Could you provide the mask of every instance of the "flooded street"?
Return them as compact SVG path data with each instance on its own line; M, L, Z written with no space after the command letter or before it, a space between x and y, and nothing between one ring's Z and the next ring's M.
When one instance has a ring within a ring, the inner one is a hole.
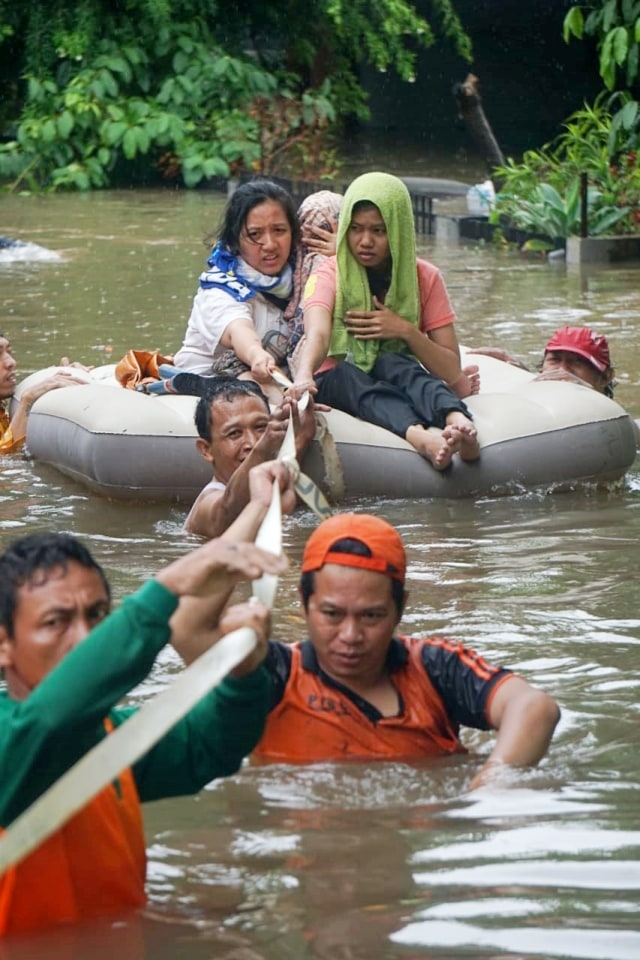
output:
M535 491L509 497L415 502L380 499L359 504L397 525L407 545L409 603L401 625L405 633L450 636L513 668L558 699L564 714L548 755L538 769L513 775L511 788L465 792L490 744L490 735L465 732L469 754L438 762L244 767L237 776L213 784L198 796L145 806L150 863L148 916L118 925L99 925L0 949L0 960L112 960L415 960L419 958L637 960L640 956L640 791L638 754L640 746L640 468L637 461L624 481L610 488L583 487L561 493ZM0 258L1 328L10 338L22 376L66 356L92 365L118 360L132 347L172 352L179 346L207 249L201 241L217 224L225 197L212 193L122 191L82 196L0 197L0 233L56 250L59 259L28 262ZM458 339L467 346L503 346L535 367L547 339L558 326L587 324L608 337L617 374L616 398L635 418L640 417L640 270L637 265L579 271L475 243L452 245L422 237L419 251L442 269L458 318ZM48 529L70 532L85 540L109 574L117 600L196 541L182 531L186 507L105 501L54 471L16 455L0 460L0 547L18 535ZM292 568L281 582L274 618L274 636L291 640L303 638L295 571L314 519L308 511L286 519L284 537ZM152 677L133 695L139 702L163 688L180 665L176 656L165 650Z

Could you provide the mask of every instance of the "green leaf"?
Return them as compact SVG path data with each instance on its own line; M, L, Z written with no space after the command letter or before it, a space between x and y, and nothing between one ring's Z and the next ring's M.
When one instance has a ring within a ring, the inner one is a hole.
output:
M74 126L74 121L73 116L67 109L58 117L57 124L58 134L64 139L68 139L69 136Z
M126 46L122 48L122 53L130 64L137 65L143 62L147 62L147 56L140 47Z
M42 138L45 142L53 142L57 137L57 127L55 121L49 118L42 126L41 134Z
M112 73L106 69L101 72L101 81L106 92L115 100L118 96L119 90L118 85Z
M147 122L146 129L150 136L150 137L154 139L161 136L169 130L169 118L166 113L163 113L155 116Z
M41 85L35 77L30 76L27 83L28 97L29 100L38 101L42 96L43 90Z
M221 158L217 157L213 157L204 162L203 169L208 177L217 176L229 176L229 165Z
M571 224L579 218L580 212L580 182L577 178L568 188L565 198L565 213L567 224Z
M612 40L612 54L614 59L618 66L623 65L626 59L629 45L628 40L628 35L627 30L623 27L618 27L611 32Z
M173 58L172 65L176 74L182 74L187 68L191 58L182 50L178 50Z
M567 44L572 36L582 40L584 31L584 19L582 11L579 6L574 6L569 10L564 19L563 26L563 34L564 40Z
M599 72L608 90L612 90L615 85L615 62L612 56L612 35L610 32L606 37L601 49L600 54Z
M103 100L105 91L103 84L100 78L96 77L91 82L89 85L89 89L99 101Z
M546 183L542 183L539 187L540 198L551 207L559 212L564 213L565 209L565 204L563 199L555 188Z
M113 73L119 73L127 84L131 82L133 74L129 62L123 57L110 57L108 61L109 70Z
M611 29L617 18L617 0L607 0L602 9L602 28L605 33L608 33Z
M143 155L148 152L150 144L150 137L147 131L144 127L136 127L136 135L138 152Z
M619 122L625 130L631 130L635 125L640 105L637 101L633 100L628 102L616 116L616 120L619 116Z
M606 209L595 214L589 221L589 232L595 235L601 235L606 233L629 213L631 208L626 207L622 208Z
M128 128L125 133L122 142L123 153L127 159L131 160L136 156L137 148L137 137L135 128Z
M112 123L107 123L104 128L103 139L108 146L112 146L120 142L127 130L126 122L120 121Z

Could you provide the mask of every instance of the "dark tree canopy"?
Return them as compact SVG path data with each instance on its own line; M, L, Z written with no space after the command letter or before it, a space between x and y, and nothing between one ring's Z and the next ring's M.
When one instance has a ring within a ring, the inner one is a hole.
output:
M0 0L0 80L4 93L0 116L4 143L0 150L0 176L20 186L108 186L119 173L128 178L152 169L166 176L179 173L187 185L240 168L268 170L272 164L264 145L276 142L279 156L289 150L294 167L318 167L319 136L328 144L329 129L348 114L366 116L366 99L357 78L363 63L412 81L417 50L445 37L468 60L471 45L454 11L453 0L426 0L423 13L409 0L281 0L265 4L262 0L240 0L232 4L208 0L84 0L71 4L65 0ZM265 131L265 99L272 99L279 128Z

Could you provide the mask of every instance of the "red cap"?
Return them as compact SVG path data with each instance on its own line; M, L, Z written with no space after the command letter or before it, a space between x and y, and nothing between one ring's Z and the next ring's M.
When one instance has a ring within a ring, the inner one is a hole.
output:
M327 563L331 563L379 572L404 583L406 567L406 554L400 536L393 526L379 518L368 514L340 513L322 522L311 535L305 546L302 561L302 572L311 572L319 569ZM370 549L371 557L332 551L333 545L339 541L348 538L360 541Z
M588 327L565 327L556 331L546 345L545 351L564 351L578 354L587 360L600 372L604 372L611 364L608 343L605 337L597 334Z

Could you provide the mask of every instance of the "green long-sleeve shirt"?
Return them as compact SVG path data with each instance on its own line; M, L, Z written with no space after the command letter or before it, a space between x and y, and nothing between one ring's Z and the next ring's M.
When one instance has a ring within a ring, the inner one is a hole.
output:
M115 726L121 724L136 708L113 708L118 701L148 675L157 655L170 638L169 620L179 599L157 581L149 581L92 631L22 702L11 699L6 692L0 693L0 823L4 828L105 735L104 718L109 715ZM141 801L194 793L214 778L235 772L261 736L268 707L268 675L263 667L244 678L228 677L198 703L196 707L135 764L133 770Z

